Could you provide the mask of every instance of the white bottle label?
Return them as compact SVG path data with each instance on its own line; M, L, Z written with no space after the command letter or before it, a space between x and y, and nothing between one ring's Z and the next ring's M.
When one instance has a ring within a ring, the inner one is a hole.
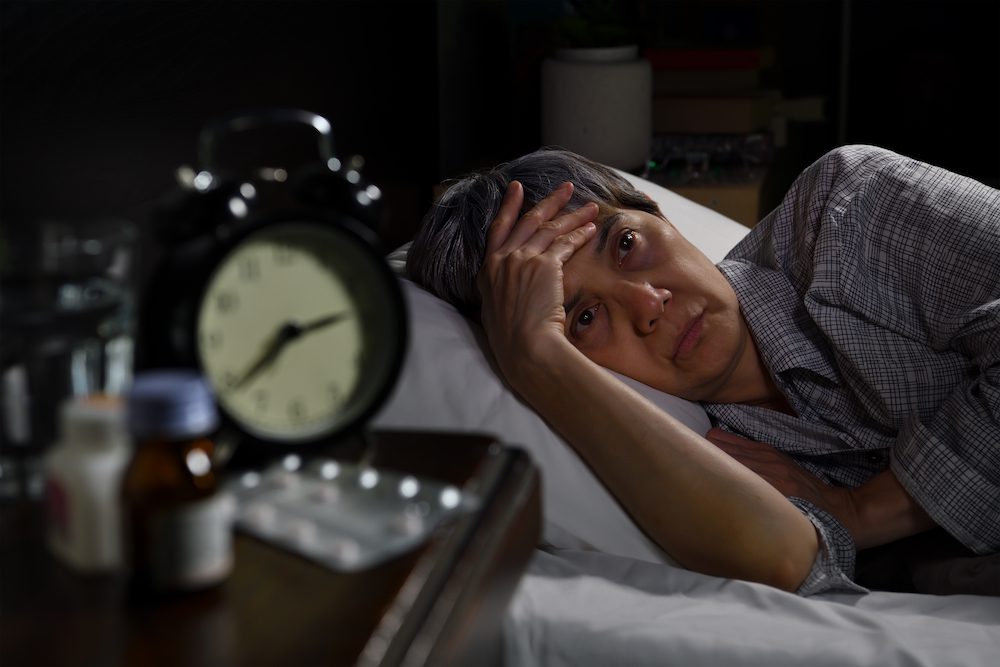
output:
M211 497L157 513L150 521L149 546L151 573L154 585L165 590L198 588L216 583L227 577L232 568L232 526L234 511L234 500L229 493L219 492Z

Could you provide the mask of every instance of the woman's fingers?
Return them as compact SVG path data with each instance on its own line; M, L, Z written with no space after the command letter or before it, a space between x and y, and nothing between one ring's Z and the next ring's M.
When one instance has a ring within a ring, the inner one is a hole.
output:
M549 244L547 252L551 253L560 264L564 264L574 253L585 245L593 236L596 231L596 226L593 222L587 221L565 233L561 234L553 239Z
M506 264L511 267L519 265L521 261L542 254L550 255L558 265L555 270L561 286L561 266L591 239L596 231L596 225L590 220L596 213L597 209L596 205L587 205L578 211L560 217L558 226L553 225L553 231L538 231L523 247L528 253L504 254L500 253L488 256L477 278L477 283L482 293L489 292L491 283L497 280L502 272L501 267Z
M504 241L497 249L502 252L510 252L523 246L536 232L542 226L550 227L550 222L556 218L572 197L573 187L571 183L567 182L559 186L527 212L515 223Z
M572 195L573 187L569 182L563 183L521 217L518 216L524 200L523 186L517 181L510 181L497 215L491 223L487 233L486 255L501 251L505 254L524 245L541 227L551 233L546 242L538 251L544 251L551 239L555 236L582 224L589 211L578 209L575 216L564 220L559 214Z
M506 192L497 216L491 223L487 233L486 255L491 254L501 247L507 239L518 218L523 201L523 186L517 181L511 181L508 185Z
M748 439L718 428L712 428L704 437L721 450L740 461L749 467L753 467L749 462L768 460L783 456L777 452L769 445Z
M589 203L574 211L566 213L548 221L539 224L532 235L522 244L522 248L530 253L541 253L547 251L555 239L579 229L593 221L597 216L599 209L595 203Z
M564 183L525 214L518 219L517 215L524 198L523 187L518 181L512 181L509 185L496 217L491 223L487 233L486 257L479 278L480 290L484 288L483 280L494 276L501 261L516 252L522 257L538 255L547 251L555 238L580 228L595 219L600 210L596 203L589 203L574 211L564 213L562 207L569 201L574 188L570 182ZM575 245L567 258L576 250Z
M720 428L712 428L705 435L706 439L718 445L722 443L737 446L752 444L760 444Z

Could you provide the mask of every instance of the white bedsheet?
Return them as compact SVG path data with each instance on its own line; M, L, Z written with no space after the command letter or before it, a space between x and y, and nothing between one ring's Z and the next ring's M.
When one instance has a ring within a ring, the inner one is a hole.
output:
M538 551L513 598L505 622L505 663L519 667L571 665L693 665L830 667L873 666L929 666L995 667L1000 664L1000 598L977 596L938 596L877 592L866 595L832 594L803 598L758 584L707 576L674 567L596 552L563 550L551 553Z

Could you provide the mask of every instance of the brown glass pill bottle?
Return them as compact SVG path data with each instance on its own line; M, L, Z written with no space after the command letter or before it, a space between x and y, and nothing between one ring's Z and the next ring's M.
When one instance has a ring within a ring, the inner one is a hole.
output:
M202 589L222 582L232 570L232 531L233 499L221 486L213 460L214 446L211 436L218 423L217 411L210 390L201 376L189 371L154 371L137 376L128 395L127 418L135 450L122 482L122 501L127 564L131 588L134 592L169 593Z

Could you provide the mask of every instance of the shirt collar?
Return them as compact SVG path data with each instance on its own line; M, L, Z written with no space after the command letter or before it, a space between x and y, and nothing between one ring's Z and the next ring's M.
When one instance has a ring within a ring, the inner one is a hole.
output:
M745 320L766 366L775 375L794 369L803 369L813 372L834 383L838 383L840 378L831 360L829 352L820 347L824 337L808 313L803 300L782 272L737 260L723 260L718 267L734 289Z

